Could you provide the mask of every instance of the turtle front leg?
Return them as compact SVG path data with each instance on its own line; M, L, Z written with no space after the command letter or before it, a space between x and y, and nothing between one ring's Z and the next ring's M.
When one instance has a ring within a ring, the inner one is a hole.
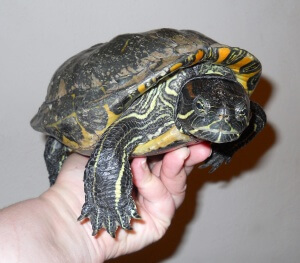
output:
M60 142L54 138L49 136L47 139L45 147L44 156L44 157L49 175L50 186L52 186L55 182L60 171L63 163L67 157L67 153L70 152L69 148L64 145Z
M129 158L130 153L143 137L138 136L133 126L123 123L109 128L102 136L90 158L86 166L84 177L85 193L85 202L83 206L81 214L78 220L89 218L91 222L93 230L93 235L96 235L101 228L105 228L112 237L115 237L115 233L119 225L126 230L131 230L130 222L131 218L140 218L134 201L132 197L132 175L130 167Z
M210 173L214 172L222 163L229 163L234 153L242 147L251 141L264 127L266 122L266 115L262 108L256 103L251 101L250 108L251 108L252 116L249 124L238 140L232 142L219 144L212 144L212 155L206 160L204 164L199 167L204 168L212 166Z

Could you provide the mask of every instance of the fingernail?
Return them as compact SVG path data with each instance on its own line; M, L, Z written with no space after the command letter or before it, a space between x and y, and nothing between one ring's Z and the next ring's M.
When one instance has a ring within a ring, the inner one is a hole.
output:
M183 146L182 151L184 151L183 159L185 160L189 157L190 153L190 149L188 147L184 147Z
M148 169L147 168L147 164L146 159L145 159L141 161L141 166L143 169L144 170Z
M212 153L211 143L207 142L202 142L202 144L206 147L207 151L209 148L209 155L208 158Z

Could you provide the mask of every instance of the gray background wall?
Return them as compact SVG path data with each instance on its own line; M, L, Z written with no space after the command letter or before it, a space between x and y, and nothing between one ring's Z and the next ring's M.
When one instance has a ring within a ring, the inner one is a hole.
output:
M56 68L70 56L94 44L108 40L120 33L137 32L163 27L197 30L223 43L244 48L255 54L263 63L263 76L252 98L264 106L269 118L269 123L263 133L248 146L237 154L229 166L224 166L213 174L196 169L189 178L187 198L179 210L167 235L159 242L142 251L111 262L260 262L300 262L300 205L299 110L299 52L299 16L300 8L298 0L273 1L250 0L206 1L195 0L151 1L37 1L10 1L0 0L0 160L1 164L0 207L38 195L47 189L48 185L46 169L42 157L44 145L43 137L30 128L29 122L43 100L49 80Z

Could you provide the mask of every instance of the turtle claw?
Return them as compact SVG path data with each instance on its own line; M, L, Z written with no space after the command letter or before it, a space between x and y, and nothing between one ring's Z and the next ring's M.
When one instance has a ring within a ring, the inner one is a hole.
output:
M199 168L203 169L208 167L211 166L211 168L208 173L212 173L217 169L224 163L227 164L229 163L231 159L233 154L221 151L213 150L213 152L211 156L201 165L200 164Z
M122 209L117 209L114 207L109 207L99 206L95 204L89 204L87 201L83 206L81 214L78 218L79 222L85 218L89 218L93 229L92 235L94 236L98 234L98 233L103 227L114 239L119 225L125 230L132 230L131 223L130 225L131 218L137 219L141 218L137 212L136 207L132 199L130 203Z
M131 217L135 219L141 219L142 217L137 213L136 209L132 209L131 212Z

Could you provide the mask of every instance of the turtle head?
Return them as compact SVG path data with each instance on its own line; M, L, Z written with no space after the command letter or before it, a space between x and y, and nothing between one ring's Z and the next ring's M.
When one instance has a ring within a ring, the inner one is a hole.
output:
M250 103L249 98L242 86L237 82L225 79L218 76L212 76L193 79L186 83L182 90L178 103L176 124L183 132L204 140L216 143L223 143L233 141L237 139L248 125L251 116L250 109Z

